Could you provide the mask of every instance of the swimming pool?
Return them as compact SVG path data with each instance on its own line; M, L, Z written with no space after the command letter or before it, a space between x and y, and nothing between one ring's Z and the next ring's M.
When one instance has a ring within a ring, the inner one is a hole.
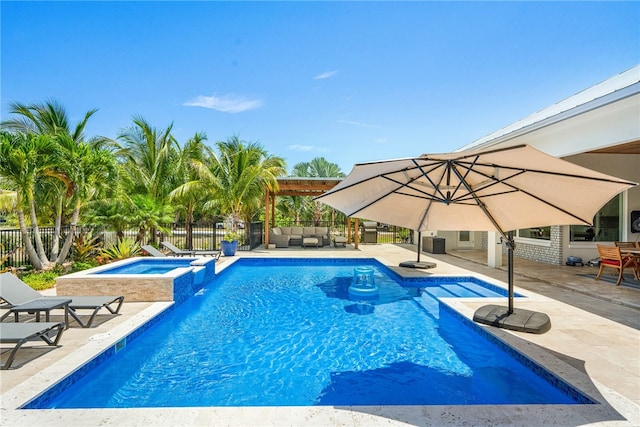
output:
M468 297L496 296L494 288L472 278L441 278L434 280L402 280L384 266L372 260L301 260L241 259L216 277L215 282L176 308L163 319L129 342L111 357L82 377L74 378L69 388L57 387L28 404L26 408L91 408L116 407L378 405L563 404L594 403L570 386L479 332L480 328L440 303L436 294L472 288ZM348 288L353 280L354 267L364 265L373 268L375 281L380 290L378 299L360 301L349 296Z

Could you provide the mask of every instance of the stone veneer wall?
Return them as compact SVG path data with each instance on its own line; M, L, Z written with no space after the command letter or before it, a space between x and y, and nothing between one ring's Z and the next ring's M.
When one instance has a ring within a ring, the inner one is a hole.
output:
M550 229L550 240L541 245L520 241L516 241L516 247L514 255L519 258L556 265L560 265L563 263L562 256L562 226L552 226Z
M174 294L173 277L157 278L146 278L142 277L122 279L123 278L112 278L98 275L74 277L70 275L68 276L61 276L56 279L56 285L57 295L61 296L74 295L99 295L114 296L121 295L125 296L125 302L174 301Z
M552 226L550 230L550 238L549 245L545 244L541 245L528 243L521 241L516 241L515 257L540 262L557 265L561 265L564 263L562 250L563 244L563 239L562 226ZM482 232L481 239L481 246L483 250L487 250L488 246L488 232ZM506 247L503 245L503 253L506 254Z
M173 301L180 304L193 295L204 286L215 279L215 258L202 258L191 263L195 267L205 268L199 273L194 273L186 270L178 275L151 276L139 275L131 275L117 276L89 274L85 272L78 272L56 278L57 295L63 296L70 295L125 295L125 302L140 302Z

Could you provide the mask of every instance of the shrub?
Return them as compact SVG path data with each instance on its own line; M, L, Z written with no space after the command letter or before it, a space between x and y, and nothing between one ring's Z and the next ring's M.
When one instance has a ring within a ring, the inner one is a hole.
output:
M231 231L227 231L229 232L226 232L223 238L224 242L225 241L231 242L235 240L240 240L243 236L239 233Z
M95 267L99 265L98 261L96 260L89 259L84 262L74 262L71 268L71 271L74 272L86 270Z
M139 243L133 239L129 238L124 238L119 240L114 244L102 250L102 256L109 260L117 260L129 258L137 255L141 252L141 248Z
M54 270L50 271L44 271L28 273L23 274L21 278L27 284L34 289L38 291L48 289L54 287L55 283L55 279L61 274L59 270Z
M86 262L98 253L102 244L99 240L99 236L93 236L93 231L90 230L85 233L81 233L73 240L72 255L74 261L82 262Z

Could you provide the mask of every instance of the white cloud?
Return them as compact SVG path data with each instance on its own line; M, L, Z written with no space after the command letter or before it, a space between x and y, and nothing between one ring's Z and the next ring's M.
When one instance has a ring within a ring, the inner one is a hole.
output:
M288 148L295 151L314 151L315 149L315 147L314 146L306 145L299 145L293 144L295 145L289 145L289 147Z
M287 146L289 149L294 151L315 152L328 152L329 150L325 147L321 147L310 145L300 145L295 144Z
M317 80L327 79L332 77L336 75L338 72L338 70L334 70L330 71L324 72L315 76L314 79Z
M238 113L262 107L264 103L259 99L249 99L232 93L222 96L205 96L201 95L187 101L182 105L192 107L201 107L229 113Z
M377 125L371 124L355 121L343 120L339 120L336 122L340 123L355 126L370 128L378 128L381 126Z

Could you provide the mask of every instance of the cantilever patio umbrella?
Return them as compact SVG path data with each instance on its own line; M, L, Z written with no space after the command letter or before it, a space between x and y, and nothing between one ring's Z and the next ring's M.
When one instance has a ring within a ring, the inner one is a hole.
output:
M356 164L350 174L338 185L316 199L339 210L349 216L355 216L406 227L419 232L429 230L459 230L498 231L508 248L508 280L509 290L508 307L487 306L476 312L475 320L497 326L532 332L545 332L551 326L546 315L513 308L513 230L553 225L590 224L594 216L601 207L619 192L637 184L585 168L548 155L527 145L519 145L502 149L468 151L444 154L425 154L418 157L387 160ZM537 323L548 323L532 330L526 324Z

